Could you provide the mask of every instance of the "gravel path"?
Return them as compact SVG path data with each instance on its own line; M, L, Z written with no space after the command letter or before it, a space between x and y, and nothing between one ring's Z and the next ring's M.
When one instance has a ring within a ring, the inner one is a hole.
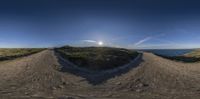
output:
M120 72L112 74L104 74L104 76L101 76L101 81L99 76L95 76L95 74L91 74L81 73L80 71L72 70L72 71L67 68L62 67L71 66L62 60L55 54L53 50L46 50L39 53L33 55L18 59L9 61L0 62L0 95L2 99L12 98L17 99L21 99L31 98L35 99L42 98L40 99L46 98L55 99L53 98L66 99L123 99L162 99L199 99L200 95L200 63L192 63L188 64L177 62L172 61L165 59L159 57L149 53L145 53L135 62L131 68L128 68ZM91 81L90 77L94 78ZM89 77L85 75L92 75Z

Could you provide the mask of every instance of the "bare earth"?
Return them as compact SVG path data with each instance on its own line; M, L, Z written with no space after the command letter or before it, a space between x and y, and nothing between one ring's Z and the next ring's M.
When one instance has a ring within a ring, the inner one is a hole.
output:
M13 60L0 62L0 93L1 99L28 99L32 98L35 99L41 99L45 98L50 99L112 99L199 99L200 95L200 63L186 63L176 62L161 58L152 54L148 53L143 53L132 65L127 68L123 69L116 73L111 73L100 75L95 75L95 73L89 73L74 69L66 62L57 57L57 54L52 50L46 50L39 53L26 57Z

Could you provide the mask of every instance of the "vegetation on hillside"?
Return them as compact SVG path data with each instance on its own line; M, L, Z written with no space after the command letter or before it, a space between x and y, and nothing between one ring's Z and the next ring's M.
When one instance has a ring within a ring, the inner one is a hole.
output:
M29 55L39 52L45 49L39 48L3 48L1 49L0 50L0 61L5 60L13 59L16 58Z
M186 62L189 63L196 62L200 62L200 50L195 50L191 52L184 55L178 56L169 56L159 55L157 56L161 56L161 57L176 61Z
M92 70L100 70L109 69L120 66L124 65L128 63L134 59L138 54L136 51L119 48L101 47L74 47L64 46L66 47L62 47L55 50L60 53L60 55L73 63L78 66L86 68Z
M191 57L193 57L200 58L200 49L196 49L198 50L195 50L190 53L185 54L184 56Z

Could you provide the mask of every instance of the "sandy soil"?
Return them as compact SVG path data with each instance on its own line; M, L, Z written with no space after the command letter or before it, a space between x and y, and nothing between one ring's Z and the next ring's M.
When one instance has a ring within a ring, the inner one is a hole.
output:
M148 53L144 53L130 66L126 68L122 69L117 72L109 73L105 73L102 75L97 75L94 73L81 71L74 68L69 64L58 57L53 50L46 50L39 53L33 55L18 59L9 61L0 62L0 93L1 99L41 99L45 98L50 99L112 99L176 99L199 99L200 95L200 63L184 63L176 62L161 58L152 54Z

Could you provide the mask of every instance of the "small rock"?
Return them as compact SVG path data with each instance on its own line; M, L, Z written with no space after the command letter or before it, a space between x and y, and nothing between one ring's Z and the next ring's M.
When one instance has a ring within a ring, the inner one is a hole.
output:
M23 94L27 95L30 93L26 92Z
M13 89L16 89L16 87L14 86L10 87Z
M106 94L105 93L104 97L109 97L113 95L110 93Z
M117 82L116 85L121 85L121 82Z
M144 87L148 87L150 85L146 84L143 84Z
M59 99L76 99L73 97L69 96L66 96L62 97L57 98Z
M60 85L57 87L63 89L65 87L61 85Z
M67 83L66 82L62 82L62 85L66 85Z
M65 82L65 78L61 78L61 81L64 82Z
M49 96L45 98L51 99L55 99L53 96Z
M140 83L135 87L146 87L150 85L147 84Z
M134 91L138 92L142 92L142 89L137 89Z
M110 59L108 58L106 58L106 61L110 61Z
M140 84L139 82L138 87L143 87L145 85L141 83Z
M135 79L135 82L140 82L141 81L139 77L138 79Z
M54 90L58 89L56 87L52 87L53 91Z
M37 94L30 95L33 97L39 97L40 95L36 93Z

